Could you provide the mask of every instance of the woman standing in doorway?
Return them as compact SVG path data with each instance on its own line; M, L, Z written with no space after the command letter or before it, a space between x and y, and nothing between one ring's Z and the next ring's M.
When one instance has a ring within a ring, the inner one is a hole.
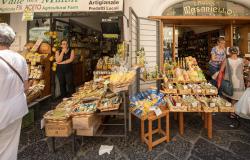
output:
M226 53L225 48L225 41L223 37L220 37L217 41L217 46L213 47L211 51L211 59L209 63L209 69L210 75L212 78L212 84L216 86L216 79L220 69L221 64L224 60L226 56L225 51Z
M73 50L69 48L68 41L66 40L62 40L61 43L61 49L58 51L56 53L55 58L56 56L57 68L57 75L59 80L60 86L61 97L63 98L66 97L70 97L74 91L73 78L73 68L72 63L74 59L75 55Z

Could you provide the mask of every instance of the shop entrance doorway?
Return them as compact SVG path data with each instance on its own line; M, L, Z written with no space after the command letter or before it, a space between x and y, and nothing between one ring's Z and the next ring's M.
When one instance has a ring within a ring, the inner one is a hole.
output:
M248 38L247 36L250 31L250 16L238 17L225 17L219 16L215 17L193 16L158 16L154 17L149 18L161 20L162 26L161 57L161 62L161 67L165 60L171 60L175 61L179 60L184 57L188 56L192 56L196 58L201 69L207 74L208 61L209 63L211 49L215 46L218 38L220 37L224 37L226 42L226 47L238 46L242 56L246 56L249 52L248 47Z

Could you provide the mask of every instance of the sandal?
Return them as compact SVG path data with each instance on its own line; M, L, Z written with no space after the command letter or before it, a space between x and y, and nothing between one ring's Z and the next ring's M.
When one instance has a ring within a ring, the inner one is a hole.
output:
M238 116L234 113L230 113L229 118L232 119L236 119L237 117Z

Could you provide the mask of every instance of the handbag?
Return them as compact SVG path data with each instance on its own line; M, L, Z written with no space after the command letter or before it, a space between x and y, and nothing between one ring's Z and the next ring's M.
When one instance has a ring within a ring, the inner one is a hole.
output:
M3 58L0 56L0 59L3 61L13 70L23 83L24 83L24 80L23 79L16 69L8 62Z
M228 70L229 78L229 80L222 80L221 87L222 91L227 95L229 96L233 96L233 89L232 78L231 71L229 67L229 63L228 58L226 61L227 65L226 69Z
M220 88L224 77L225 71L225 66L224 62L223 62L220 67L219 73L216 80L217 80L217 88Z

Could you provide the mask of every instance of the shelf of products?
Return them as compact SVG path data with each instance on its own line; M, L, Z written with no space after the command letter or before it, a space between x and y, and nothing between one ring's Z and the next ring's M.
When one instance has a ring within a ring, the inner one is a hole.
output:
M216 31L212 31L208 32L199 34L195 34L192 32L187 32L185 36L184 34L184 37L179 37L178 43L180 47L178 50L179 58L187 57L188 56L192 56L196 58L199 66L203 71L207 71L208 69L208 63L207 63L210 59L210 55L211 49L215 46L216 46L217 39L219 36L219 30L214 30Z
M95 81L91 81L87 82L77 90L77 92L73 94L71 98L65 99L59 104L58 104L54 110L49 111L44 115L45 123L45 128L46 136L51 137L67 137L73 134L76 136L106 136L113 137L118 136L127 137L127 111L128 109L126 103L128 88L135 78L135 71L125 71L125 67L120 67L120 69L117 69L111 73L109 78L105 80L97 82ZM123 116L123 123L112 123L104 121L104 117L109 117L112 116ZM113 133L109 134L105 133L105 128L109 126L121 127L124 128L120 130L124 133ZM105 83L109 81L109 84Z
M48 57L50 56L51 52L51 48L49 44L47 43L37 42L36 44L30 42L25 45L25 49L27 49L22 53L25 58L27 62L29 71L29 88L27 94L26 92L27 98L27 100L28 104L29 104L38 99L47 96L51 94L50 87L50 71L51 67L50 66L51 64Z

